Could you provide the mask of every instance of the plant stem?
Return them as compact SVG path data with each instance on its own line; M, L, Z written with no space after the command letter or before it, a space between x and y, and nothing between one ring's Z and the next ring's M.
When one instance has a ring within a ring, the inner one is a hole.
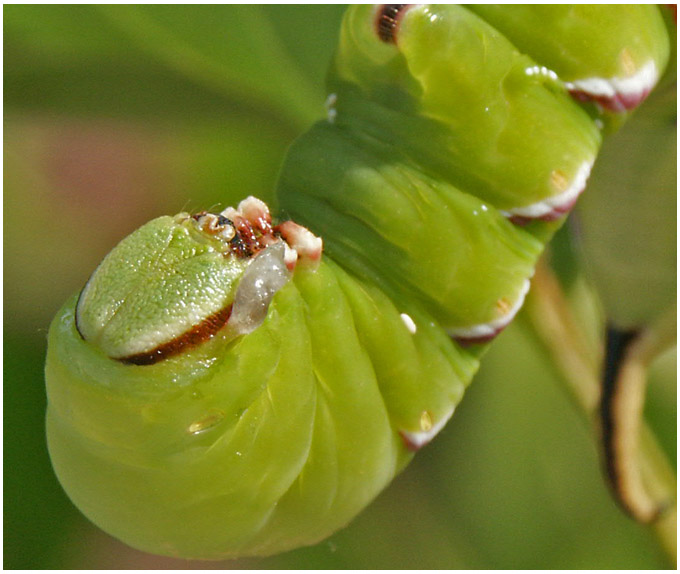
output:
M601 376L602 348L593 348L585 343L587 339L582 327L576 321L566 297L557 279L544 260L538 266L532 282L532 289L525 306L529 325L536 337L552 359L570 394L598 435L600 431L596 416L601 396ZM677 559L677 528L676 483L675 473L665 454L659 446L654 434L642 420L635 424L639 434L635 460L635 472L640 475L650 496L664 504L664 511L652 525L662 547L674 565ZM675 310L661 317L640 339L633 366L648 366L652 359L675 341Z

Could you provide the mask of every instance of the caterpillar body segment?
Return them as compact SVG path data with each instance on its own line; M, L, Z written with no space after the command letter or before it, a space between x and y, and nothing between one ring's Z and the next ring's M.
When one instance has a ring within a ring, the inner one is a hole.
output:
M310 227L324 226L326 251L345 266L381 285L398 300L416 300L421 302L446 329L455 330L502 319L524 292L525 283L531 274L544 245L526 229L513 224L493 207L476 197L426 175L403 159L395 147L376 142L359 142L334 126L321 123L295 143L291 151L295 161L285 164L281 177L281 205L288 215Z
M93 273L82 292L65 303L50 327L46 366L48 447L56 474L71 499L96 525L138 549L175 557L213 559L270 554L317 542L345 525L369 503L453 415L488 345L521 308L538 257L585 187L603 136L604 103L587 78L617 78L624 53L627 74L611 100L627 109L642 99L625 91L652 60L660 75L666 58L654 8L470 7L447 5L351 6L345 17L329 78L328 116L293 144L283 166L277 191L282 214L273 218L264 202L251 197L232 209L156 218L122 241ZM581 47L591 30L594 49ZM596 94L584 105L582 93ZM535 29L541 20L549 31Z
M229 340L228 327L206 343L151 365L133 365L110 359L75 330L75 298L66 304L52 326L46 371L49 406L47 420L49 447L54 468L69 496L94 523L131 545L147 551L174 556L217 559L247 554L270 554L324 538L345 524L373 498L433 435L429 430L448 421L478 365L477 353L457 348L425 312L407 309L416 329L414 333L403 323L404 308L397 308L380 289L356 279L328 260L315 269L297 268L292 279L273 296L265 321L250 333Z
M586 112L571 98L563 84L551 77L531 73L538 63L517 50L501 33L464 7L453 5L412 5L401 17L396 45L382 43L371 28L371 9L365 5L348 11L329 80L329 91L336 96L334 125L352 132L359 132L397 146L422 169L507 212L539 203L561 194L582 177L583 165L592 166L600 144L601 134ZM547 207L538 217L550 213ZM375 52L380 58L368 56Z
M469 6L472 10L503 33L522 51L540 60L545 69L553 71L577 99L592 102L607 110L620 113L637 107L649 94L663 73L669 58L669 41L660 11L656 5L604 5L592 4L549 6L514 6L510 9L499 5L482 4Z

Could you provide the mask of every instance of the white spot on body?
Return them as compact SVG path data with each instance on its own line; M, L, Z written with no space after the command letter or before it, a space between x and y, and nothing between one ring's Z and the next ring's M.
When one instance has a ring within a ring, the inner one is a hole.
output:
M593 77L564 83L568 90L573 91L580 91L595 97L613 98L617 95L633 95L651 90L658 78L658 73L654 61L650 60L640 68L631 76L620 78L621 77L603 78Z
M409 315L405 313L401 313L401 315L400 316L404 324L408 330L411 334L415 334L417 330L416 324L413 320Z
M659 74L655 62L651 60L642 66L633 74L623 77L602 78L596 77L586 78L565 83L565 87L572 93L584 95L606 108L619 112L634 108L642 102L652 89L658 80ZM632 68L632 63L627 66Z
M327 111L327 118L330 123L334 123L335 119L337 115L337 110L335 109L335 105L337 101L337 94L331 92L328 96L325 102L325 106Z
M555 72L544 66L540 66L536 65L525 69L525 74L528 76L539 76L547 78L554 81L558 81L558 76Z

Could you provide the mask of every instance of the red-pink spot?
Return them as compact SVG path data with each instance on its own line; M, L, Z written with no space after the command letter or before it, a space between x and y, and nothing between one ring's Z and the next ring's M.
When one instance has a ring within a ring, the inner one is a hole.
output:
M603 96L590 94L582 90L575 89L570 91L571 96L578 101L588 103L596 103L601 107L610 111L621 113L635 108L641 104L650 93L651 88L646 88L640 91L626 94L617 92L612 96Z
M462 347L466 348L473 345L488 343L501 333L507 325L505 325L495 330L491 333L486 334L478 336L453 336L452 339L458 343Z
M543 215L536 217L531 217L520 215L512 215L507 219L514 224L520 226L524 226L536 220L547 222L555 221L568 214L575 205L579 197L575 197L574 199L562 205L560 205L554 208L549 212Z

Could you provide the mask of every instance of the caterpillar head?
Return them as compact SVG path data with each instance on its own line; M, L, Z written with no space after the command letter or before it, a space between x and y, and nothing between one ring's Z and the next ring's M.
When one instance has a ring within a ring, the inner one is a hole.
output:
M300 232L291 221L274 227L266 204L252 197L241 202L238 209L228 208L219 214L204 212L193 215L186 213L158 218L145 225L122 241L101 263L81 292L76 309L76 328L83 339L99 348L109 357L125 363L148 365L178 354L220 335L230 338L253 330L263 321L271 297L286 283L298 257L297 245L307 259L320 256L321 241L312 237L310 246L301 245Z

